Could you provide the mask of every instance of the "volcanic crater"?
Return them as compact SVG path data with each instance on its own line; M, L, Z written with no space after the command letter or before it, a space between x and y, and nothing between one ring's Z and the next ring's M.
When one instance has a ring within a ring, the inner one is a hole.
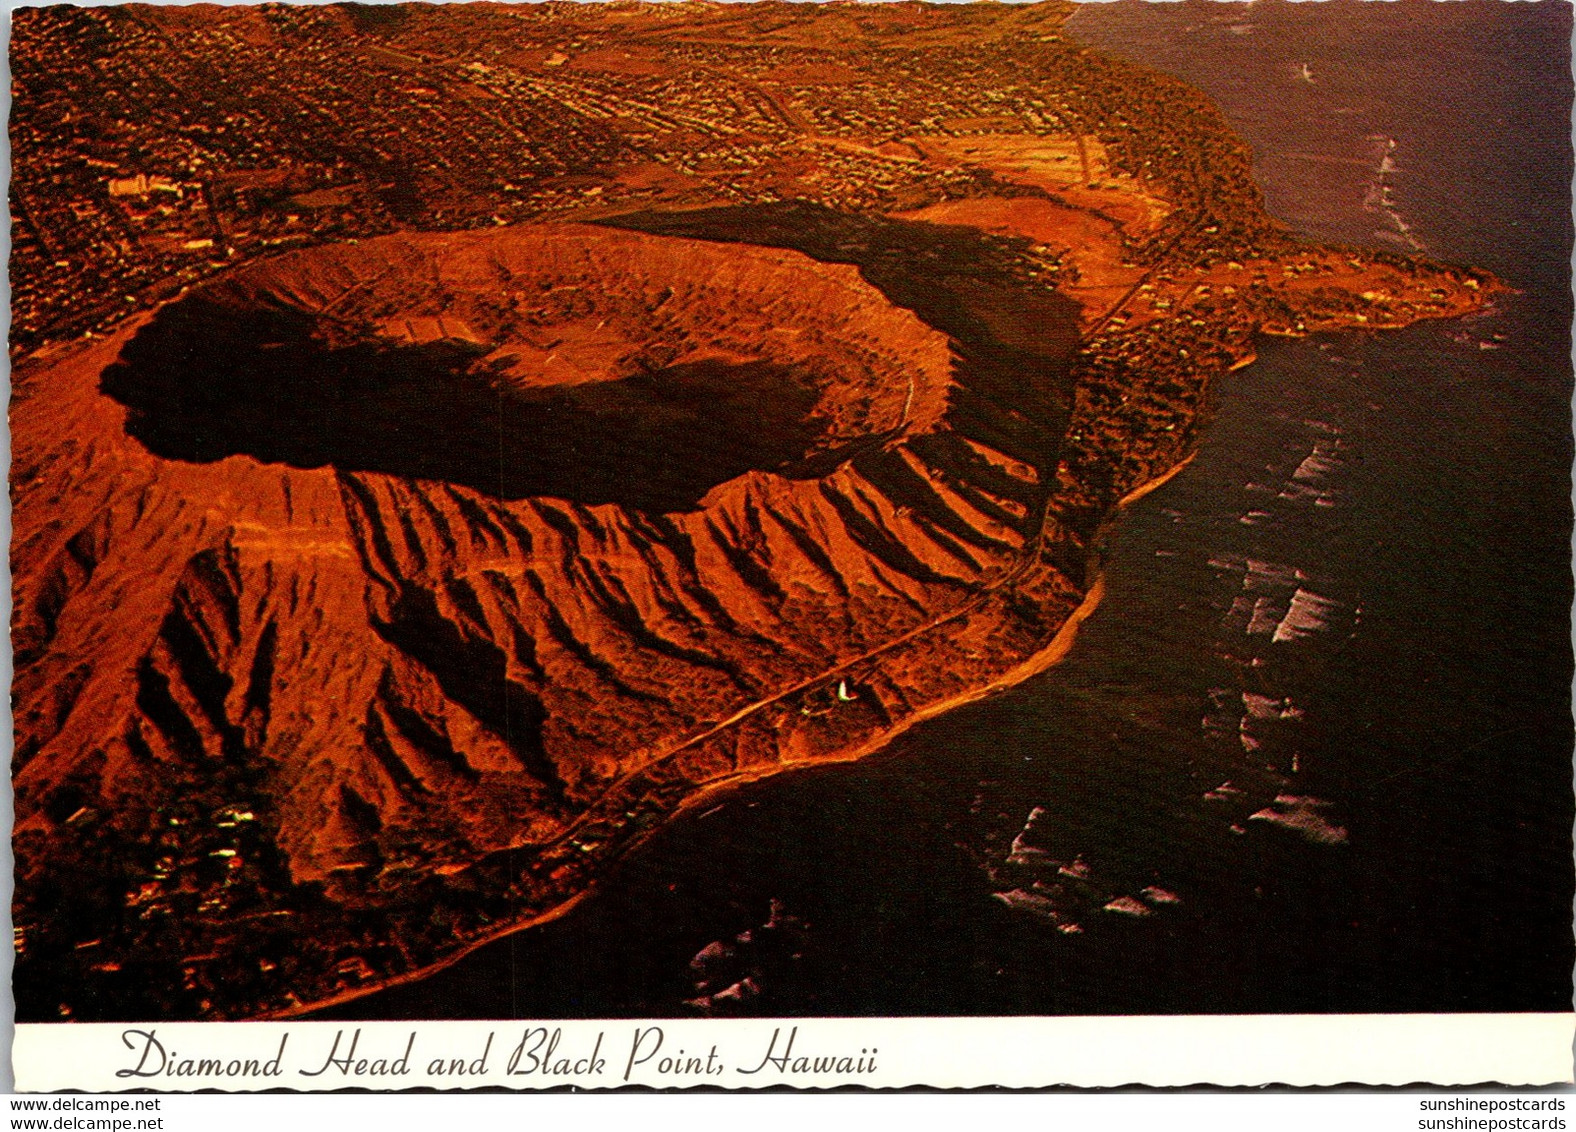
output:
M807 762L858 757L913 720L980 693L989 677L1037 661L1083 593L1055 569L1032 571L1056 439L1064 427L1071 334L1020 344L1007 321L965 318L989 291L1003 311L1046 307L1044 287L975 264L976 235L906 221L858 227L831 213L790 226L796 247L751 245L709 213L689 233L565 223L382 237L293 252L238 269L74 350L18 386L17 483L30 500L90 500L80 524L59 507L24 506L17 531L18 762L18 852L63 870L34 890L62 939L120 921L142 950L181 954L194 930L227 957L178 990L154 978L147 1009L196 1017L284 1012L370 982L345 970L410 972L498 930L554 914L590 887L595 870L704 790ZM52 676L59 658L91 654L64 682ZM28 927L33 955L66 954ZM306 934L325 940L309 962L295 956ZM1057 299L1052 325L1070 324L1071 304Z
M205 463L238 454L301 468L329 467L452 482L507 500L543 496L662 512L694 508L712 487L755 469L807 477L834 467L856 441L887 440L934 425L945 408L951 364L947 338L867 284L853 267L815 262L800 253L570 224L553 224L473 234L403 235L285 255L195 291L159 310L102 375L102 389L129 408L127 431L160 457Z

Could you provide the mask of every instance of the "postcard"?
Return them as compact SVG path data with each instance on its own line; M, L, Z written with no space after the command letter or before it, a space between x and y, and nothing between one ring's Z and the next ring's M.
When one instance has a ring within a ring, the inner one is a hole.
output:
M41 5L11 12L11 362L16 1068L19 1089L1310 1084L1570 1081L1572 1035L1571 5L1543 2L708 3Z

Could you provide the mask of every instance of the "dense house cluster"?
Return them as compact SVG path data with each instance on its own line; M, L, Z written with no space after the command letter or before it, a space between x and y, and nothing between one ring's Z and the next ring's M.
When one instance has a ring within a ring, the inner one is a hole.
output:
M1100 137L1118 173L1144 178L1218 222L1208 238L1165 231L1151 245L1213 259L1248 256L1274 234L1230 218L1254 215L1246 155L1225 137L1212 106L1157 76L1133 86L1133 75L1059 37L1055 14L973 40L963 20L905 41L841 42L786 5L767 5L726 20L624 5L616 18L590 19L569 5L478 7L440 20L418 8L266 7L198 15L181 9L49 7L19 11L15 36L13 348L22 352L104 329L221 268L281 249L408 228L460 228L676 204L810 200L836 208L889 211L989 190L989 173L923 163L905 140L984 133Z

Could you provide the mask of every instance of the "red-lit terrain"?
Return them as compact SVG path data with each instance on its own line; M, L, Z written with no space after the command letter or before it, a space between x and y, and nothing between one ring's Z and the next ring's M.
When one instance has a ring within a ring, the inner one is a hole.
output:
M649 831L706 792L795 766L860 757L912 724L1054 663L1098 593L1093 544L1123 497L1155 485L1193 452L1212 380L1249 356L1253 333L1395 325L1472 310L1496 284L1471 272L1295 243L1256 210L1241 151L1205 106L1188 129L1092 109L910 119L903 130L816 127L818 106L928 67L989 70L1018 49L1045 99L1075 100L1097 80L1067 68L1058 7L860 10L856 42L838 38L853 9L612 7L541 15L540 50L512 40L481 65L497 102L559 99L625 142L573 174L573 199L541 184L540 213L446 225L434 216L239 252L172 292L156 282L125 318L78 337L67 290L50 299L61 332L15 360L14 436L18 1007L22 1017L244 1017L286 1013L413 976L488 938L561 912ZM790 138L753 137L754 183L717 146L730 117L652 102L636 90L700 51ZM444 22L493 18L479 11L412 13L404 31L360 49L391 54L407 86L455 99ZM1226 188L1163 173L1133 140L1144 133L1181 138L1170 173L1210 149ZM910 186L866 199L827 177L850 162ZM67 32L18 15L20 61ZM741 53L764 34L793 49L767 67ZM226 17L259 36L269 20L250 8ZM197 16L139 12L148 27Z

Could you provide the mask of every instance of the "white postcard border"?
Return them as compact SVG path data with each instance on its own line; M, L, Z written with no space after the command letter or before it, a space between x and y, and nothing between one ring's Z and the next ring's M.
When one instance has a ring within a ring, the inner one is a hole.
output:
M409 1022L81 1023L17 1025L13 1054L16 1088L23 1092L156 1090L162 1092L292 1090L721 1088L912 1088L1188 1086L1472 1085L1542 1086L1572 1082L1576 1013L1527 1014L677 1020Z

